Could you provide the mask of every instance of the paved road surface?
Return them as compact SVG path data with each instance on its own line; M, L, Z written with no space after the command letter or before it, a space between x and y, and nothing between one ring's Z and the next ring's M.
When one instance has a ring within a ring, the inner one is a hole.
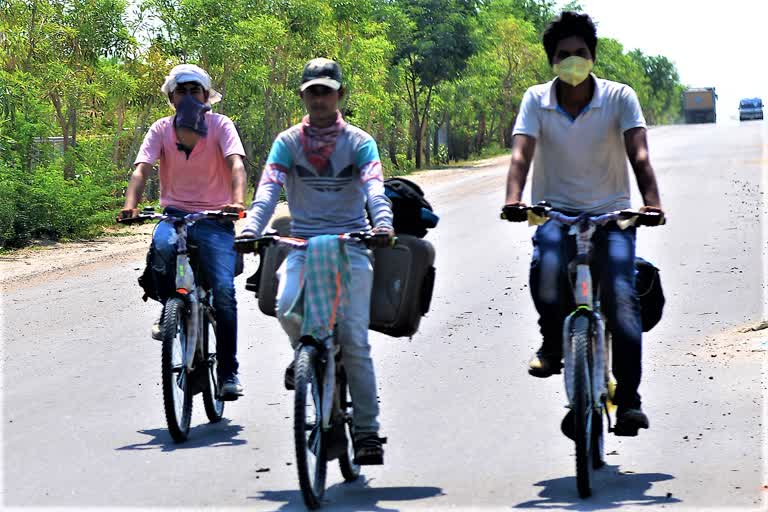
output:
M431 180L424 186L442 218L440 228L428 236L437 248L438 277L432 311L413 340L372 335L380 388L384 434L389 436L385 467L365 469L363 481L344 485L335 466L329 471L328 508L379 511L458 508L581 510L700 510L705 509L766 510L766 333L739 334L735 329L764 319L764 185L760 178L768 169L768 137L763 122L733 126L678 126L653 129L650 133L652 155L670 218L669 226L640 232L639 253L660 264L669 303L662 324L645 338L643 398L653 427L636 438L607 438L608 466L599 472L594 497L586 502L576 497L572 444L558 432L564 401L561 379L538 380L527 376L524 365L539 341L527 284L531 228L497 221L505 174L505 162L459 174L455 180ZM226 408L227 421L208 426L198 400L188 443L173 444L164 426L159 378L159 344L147 336L158 306L141 302L135 282L144 255L132 257L83 267L79 272L8 285L3 294L3 501L5 506L138 507L242 507L251 510L302 510L292 457L291 395L281 388L282 372L292 353L275 320L261 315L239 279L241 365L247 396Z

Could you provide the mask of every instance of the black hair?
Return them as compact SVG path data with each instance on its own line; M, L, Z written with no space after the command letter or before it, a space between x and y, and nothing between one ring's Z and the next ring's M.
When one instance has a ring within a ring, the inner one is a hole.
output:
M543 38L543 43L550 65L552 64L557 44L562 40L572 36L577 36L583 38L594 60L596 56L597 36L595 25L589 15L578 13L574 11L563 11L561 15L552 20L544 31Z

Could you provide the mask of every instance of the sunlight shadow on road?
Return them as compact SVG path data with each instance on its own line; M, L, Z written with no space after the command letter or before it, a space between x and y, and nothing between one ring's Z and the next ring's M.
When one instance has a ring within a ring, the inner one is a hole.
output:
M659 473L626 473L619 471L618 466L608 465L594 473L593 495L586 499L579 498L576 488L576 477L572 476L542 481L534 485L543 488L539 493L541 499L524 502L514 506L514 508L553 509L591 511L614 509L626 506L646 507L678 503L682 501L669 494L658 496L646 494L653 487L653 483L675 479L671 475Z
M349 483L339 483L327 488L323 502L325 506L330 506L335 511L386 512L398 512L398 508L385 508L378 505L379 502L413 501L442 496L444 495L442 489L437 487L368 487L374 479L368 480L361 476L357 481ZM297 490L271 491L263 491L257 496L250 496L249 499L284 503L275 511L306 510L297 482Z
M198 425L189 429L188 439L182 443L175 443L166 429L162 428L136 431L152 438L143 443L136 443L117 448L115 450L150 450L173 451L179 449L187 449L207 447L214 447L235 446L245 444L246 440L236 438L244 428L240 425L232 424L229 419L225 418L218 423Z

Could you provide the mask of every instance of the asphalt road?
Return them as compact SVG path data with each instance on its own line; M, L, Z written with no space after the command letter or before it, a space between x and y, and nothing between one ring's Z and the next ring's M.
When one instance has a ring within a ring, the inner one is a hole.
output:
M586 510L768 510L766 462L767 334L736 332L765 318L765 186L761 179L768 169L768 125L757 122L729 126L700 125L655 128L650 131L651 153L670 220L668 226L640 231L638 253L660 265L668 303L662 323L644 338L644 379L641 391L652 428L636 438L607 437L608 466L598 473L594 497L580 501L575 490L573 446L558 430L565 400L561 378L542 380L529 377L524 366L539 342L534 309L526 286L532 228L498 221L506 169L503 163L459 173L457 179L425 181L426 193L443 219L429 237L437 249L437 280L432 310L412 340L371 334L381 399L383 434L389 436L385 467L367 468L361 481L344 485L335 465L329 469L327 507L334 510L513 509ZM2 501L6 507L242 507L251 510L303 510L295 472L291 426L292 395L282 388L282 371L292 354L275 319L263 316L238 277L240 357L246 397L227 406L223 423L208 425L197 397L189 442L174 445L164 425L160 384L160 345L148 336L159 306L141 302L135 280L143 263L143 254L84 266L76 272L12 284L2 293L3 339Z

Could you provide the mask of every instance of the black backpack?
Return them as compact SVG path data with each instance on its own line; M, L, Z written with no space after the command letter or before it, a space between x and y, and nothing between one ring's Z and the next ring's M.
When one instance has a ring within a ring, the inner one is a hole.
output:
M394 229L396 233L409 234L422 239L427 233L427 229L436 227L439 217L433 211L432 207L426 199L422 190L417 184L404 178L394 177L384 181L385 193L392 203Z
M635 260L636 278L636 288L640 303L641 311L642 330L646 332L650 331L660 320L662 316L665 303L665 298L662 287L659 273L659 269L649 262L637 256Z

